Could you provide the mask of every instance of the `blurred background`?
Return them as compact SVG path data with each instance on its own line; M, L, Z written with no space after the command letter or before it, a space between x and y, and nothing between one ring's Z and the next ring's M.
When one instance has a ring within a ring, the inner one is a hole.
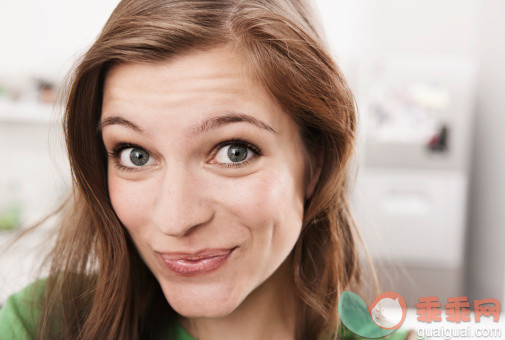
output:
M381 280L382 290L392 290L403 295L409 307L415 307L418 297L438 295L443 303L449 297L465 295L472 299L496 298L505 303L505 151L505 65L505 20L505 2L501 0L318 0L317 4L332 52L344 71L356 96L360 117L359 170L352 193L353 204L358 222ZM0 251L20 228L35 221L51 208L69 185L69 175L61 137L59 108L54 105L57 91L73 64L92 42L118 1L112 0L64 1L60 0L22 0L0 2L0 141L3 164L0 168ZM0 256L0 303L33 279L34 263L39 260L44 248L35 246L49 229L44 226Z

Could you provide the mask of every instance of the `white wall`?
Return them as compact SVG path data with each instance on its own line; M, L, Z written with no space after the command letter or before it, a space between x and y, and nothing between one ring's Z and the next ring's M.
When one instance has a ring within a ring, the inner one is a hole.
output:
M370 28L368 40L369 50L376 53L387 54L399 53L441 54L474 55L478 32L478 14L480 1L474 0L410 0L406 1L390 0L369 0L367 14L370 21Z
M55 0L46 1L28 0L0 1L0 76L41 76L51 79L61 79L70 67L74 58L86 48L93 40L119 0L95 0L77 1Z
M471 227L468 240L469 251L468 255L469 271L467 277L470 294L475 298L505 298L504 284L505 264L505 164L505 96L503 92L505 87L505 44L503 43L505 35L505 25L503 21L503 16L505 12L505 2L501 0L487 0L482 2L482 21L479 39L479 49L480 67L477 87L478 91L475 125L475 134L473 176L471 185L470 220Z
M344 63L348 71L353 72L360 60L373 55L397 55L414 54L453 55L475 57L477 53L477 41L479 37L479 23L480 1L476 0L410 0L406 1L390 0L316 0L327 29L327 35L333 46L337 58ZM348 74L351 79L356 75Z

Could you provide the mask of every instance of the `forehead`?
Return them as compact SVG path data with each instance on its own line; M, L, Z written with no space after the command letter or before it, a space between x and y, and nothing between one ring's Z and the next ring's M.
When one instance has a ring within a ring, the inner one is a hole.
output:
M291 120L271 94L250 74L243 58L236 52L229 48L220 47L204 51L195 51L175 57L165 62L156 63L120 64L111 68L105 77L104 95L102 111L102 121L109 116L119 115L147 127L159 125L160 121L170 121L172 126L177 123L181 128L190 123L203 120L211 116L231 112L250 115L262 120L269 125L280 127L293 125Z

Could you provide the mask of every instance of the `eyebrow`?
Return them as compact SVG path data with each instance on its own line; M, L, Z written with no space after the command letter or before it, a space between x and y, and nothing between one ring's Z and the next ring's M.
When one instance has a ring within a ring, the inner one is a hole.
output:
M199 124L190 128L188 136L191 137L195 137L204 132L212 130L227 124L238 122L244 122L249 123L257 127L276 134L278 132L269 125L258 119L249 115L241 113L229 113L227 114L208 118ZM127 119L120 116L112 116L105 119L98 124L96 131L99 134L105 126L117 124L130 128L141 134L148 135L145 131L137 125Z
M134 123L125 118L124 118L120 116L111 116L99 122L97 126L96 131L97 134L101 133L104 127L110 125L114 125L116 124L131 128L132 129L141 134L147 135L146 134L146 132Z
M244 122L249 123L257 127L268 131L274 133L278 133L272 127L260 120L252 116L246 114L238 113L230 113L223 115L209 118L205 120L200 124L190 129L189 136L191 137L195 137L200 134L217 128L230 123L240 122Z

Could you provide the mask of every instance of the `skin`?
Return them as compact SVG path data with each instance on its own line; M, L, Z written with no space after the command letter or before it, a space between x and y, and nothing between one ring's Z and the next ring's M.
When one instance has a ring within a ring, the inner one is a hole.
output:
M290 270L291 252L301 232L304 201L312 192L319 174L309 179L298 127L261 85L248 74L239 55L229 48L221 47L205 51L196 51L163 63L151 64L121 64L111 69L106 76L101 120L103 140L108 153L120 142L138 145L150 155L146 165L137 166L129 160L131 149L123 149L118 159L108 156L108 183L111 202L118 217L131 236L142 258L158 280L168 302L181 316L181 324L198 339L237 339L294 338L296 300ZM155 252L194 252L202 249L237 247L222 267L209 273L187 277L175 273L167 268ZM247 114L269 126L274 132L245 121L227 123L197 134L197 128L203 120L232 113ZM240 167L226 167L232 160L226 155L230 145L217 145L232 139L241 139L259 148L261 156L248 149L247 162ZM103 123L115 115L134 123L142 132L116 121L109 124ZM129 172L117 167L117 162L134 170Z

